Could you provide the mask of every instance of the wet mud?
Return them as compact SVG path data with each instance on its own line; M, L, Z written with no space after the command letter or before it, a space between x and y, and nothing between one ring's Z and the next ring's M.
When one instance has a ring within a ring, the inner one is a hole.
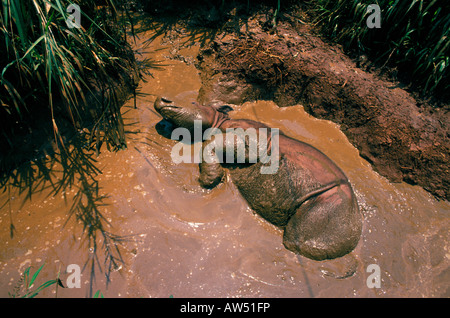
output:
M155 70L141 82L135 110L133 100L123 106L129 149L117 152L102 151L96 160L102 173L98 178L101 193L106 196L103 206L99 207L112 233L131 238L120 247L124 263L114 269L107 285L104 274L97 266L93 277L90 263L95 254L84 237L82 224L73 217L66 223L70 199L76 189L68 190L66 195L49 196L46 189L33 193L30 201L15 187L1 193L0 228L1 241L0 258L0 297L6 297L12 291L25 268L32 265L34 270L45 263L38 283L51 279L60 271L63 284L68 277L65 270L69 264L78 264L83 268L80 288L58 288L57 297L87 297L99 289L105 297L239 297L450 297L449 202L437 200L422 188L404 183L392 183L375 171L350 142L337 124L312 117L299 105L283 108L270 101L245 102L230 113L232 117L253 119L281 129L285 134L311 144L329 156L347 175L355 191L364 219L363 232L359 244L351 254L338 259L318 262L297 255L285 249L282 243L282 231L253 213L230 180L211 190L202 189L197 182L198 164L174 164L169 154L176 141L168 138L170 132L152 106L157 95L171 96L176 102L185 103L198 98L202 83L199 71L191 61L196 58L200 48L196 44L185 47L181 38L158 37L148 45L143 44L153 33L140 33L136 45L144 57L150 57L165 64L163 68ZM367 281L371 273L366 271L371 263L380 267L380 288L369 288ZM55 288L43 290L40 297L55 297ZM11 222L15 228L14 236L9 235Z
M263 14L258 14L248 19L238 32L225 32L218 34L210 44L203 47L200 56L199 64L205 89L200 92L201 99L207 100L214 97L226 102L239 104L256 99L274 100L279 106L290 106L301 103L309 113L318 118L327 119L339 124L350 141L359 151L361 156L371 163L375 170L393 182L404 181L414 185L418 184L437 197L450 200L449 145L448 141L450 118L447 105L440 108L434 107L413 98L413 94L404 89L401 83L387 80L362 69L358 63L345 55L340 47L327 43L316 34L316 30L308 23L298 22L298 15L305 20L309 18L301 11L294 14L297 18L291 17L279 22L275 31L267 31L267 17Z

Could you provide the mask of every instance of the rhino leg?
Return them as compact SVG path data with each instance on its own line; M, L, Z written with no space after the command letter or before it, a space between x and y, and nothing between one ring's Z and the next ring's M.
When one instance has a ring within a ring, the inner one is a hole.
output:
M310 199L302 204L288 222L285 228L283 242L286 248L294 252L316 260L332 259L343 256L353 250L356 246L359 240L361 234L362 222L356 199L349 184L340 184Z
M198 181L202 187L207 189L211 189L218 185L222 180L225 174L224 168L222 167L220 163L209 163L203 162L199 164L200 174Z
M208 149L208 151L202 153L202 160L199 165L200 175L198 180L201 186L207 189L211 189L218 185L222 180L225 174L224 168L222 167L220 162L215 156L217 144L214 139L203 143L203 149ZM204 157L207 156L208 158Z
M204 151L202 155L202 161L199 165L200 171L199 181L202 187L210 189L213 188L221 182L225 173L222 163L246 163L249 161L249 138L246 139L239 135L232 132L215 134L212 139L203 142L203 147ZM220 154L221 160L216 155ZM257 140L255 140L255 145L257 146ZM225 161L230 160L230 162Z

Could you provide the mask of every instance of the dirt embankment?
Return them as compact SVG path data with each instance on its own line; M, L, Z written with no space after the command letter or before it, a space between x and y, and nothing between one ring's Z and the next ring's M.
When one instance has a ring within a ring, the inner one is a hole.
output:
M219 35L199 53L198 67L201 72L203 86L200 92L200 99L204 101L214 99L233 104L240 104L246 101L258 99L272 99L281 107L302 104L309 113L319 118L331 120L339 124L349 139L360 151L360 155L371 163L376 171L394 182L403 181L421 186L437 197L450 200L449 147L448 143L450 118L447 107L440 109L422 106L406 91L398 87L398 83L389 82L359 68L355 62L343 53L339 46L326 43L315 34L311 26L296 19L279 22L276 31L270 29L263 15L248 20L238 33Z

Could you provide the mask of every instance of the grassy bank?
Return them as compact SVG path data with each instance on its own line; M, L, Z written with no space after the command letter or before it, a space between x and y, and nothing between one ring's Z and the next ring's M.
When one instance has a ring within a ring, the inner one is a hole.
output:
M197 0L187 3L180 0L156 1L138 1L145 11L157 16L171 16L176 20L184 19L197 28L227 29L232 30L234 26L232 22L234 17L238 26L245 24L246 19L256 12L267 12L271 17L273 24L285 18L289 21L299 5L302 9L307 8L313 22L328 39L341 44L346 52L352 55L365 55L374 63L374 67L383 71L385 66L398 75L398 79L407 84L412 84L412 89L418 92L421 97L437 97L439 101L449 102L450 95L450 2L443 0L413 0L409 1L391 0L311 0L307 1L283 0L215 0L211 1ZM380 28L369 28L366 22L371 18L372 10L367 11L370 4L377 4L380 9Z
M0 140L3 154L15 147L17 136L33 134L38 120L48 122L48 126L52 127L56 144L63 145L59 127L62 120L67 120L77 129L83 128L88 120L95 125L97 130L102 130L105 141L114 147L120 148L124 144L123 128L116 96L108 88L116 84L120 76L129 70L134 57L126 41L124 21L118 16L118 10L123 8L125 2L106 0L99 7L94 0L72 2L79 5L79 11L67 9L71 2L64 0L2 0L0 7ZM94 107L92 100L87 100L88 95L97 96L98 106ZM100 101L97 94L91 94L95 91L104 92Z
M316 21L324 33L332 40L342 44L346 51L358 54L365 54L379 66L388 66L397 68L402 79L415 85L422 95L426 97L434 95L447 101L450 97L450 2L443 0L417 0L411 1L389 0L364 0L360 1L346 0L333 1L329 0L310 1ZM374 11L368 11L368 4L379 4L381 28L369 28L366 23L367 20Z
M126 97L134 89L136 72L134 53L127 41L127 28L132 19L127 19L127 2L120 0L93 1L39 0L1 0L0 8L0 188L7 193L8 201L0 203L0 208L9 209L11 240L17 236L14 224L16 215L9 204L14 193L21 195L24 201L41 191L46 191L50 197L60 194L73 202L68 209L68 216L77 220L82 224L88 246L95 252L90 255L86 265L93 274L96 265L100 265L97 250L104 250L104 269L107 276L121 261L119 246L123 239L108 231L102 208L106 197L101 191L96 177L101 172L96 165L95 155L103 144L113 151L125 147L125 133L120 108ZM74 187L75 191L73 197L66 194ZM79 5L73 9L68 8L71 3Z

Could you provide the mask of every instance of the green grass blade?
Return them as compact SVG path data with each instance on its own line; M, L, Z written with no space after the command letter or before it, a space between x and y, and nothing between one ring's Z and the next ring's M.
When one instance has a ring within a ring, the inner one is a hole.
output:
M45 263L41 265L41 266L35 273L32 277L28 285L28 288L30 288L33 284L43 267L44 267Z
M15 0L12 0L8 1L11 7L11 11L12 17L15 21L15 25L19 34L20 39L22 43L22 46L25 47L27 42L27 35L25 30L26 26L24 23L22 10L21 1Z
M33 298L39 294L39 292L40 292L44 289L58 283L58 280L54 279L56 280L51 280L44 283L37 288L29 297L29 298Z
M94 295L93 298L104 298L104 296L99 289Z

